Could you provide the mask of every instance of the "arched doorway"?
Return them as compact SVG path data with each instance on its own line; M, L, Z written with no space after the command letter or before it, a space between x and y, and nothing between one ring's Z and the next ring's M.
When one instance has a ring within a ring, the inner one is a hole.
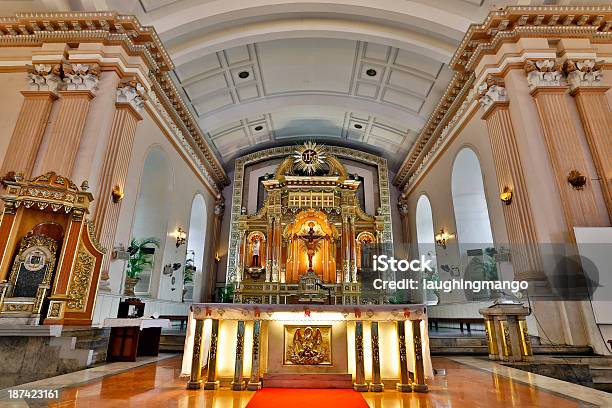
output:
M432 260L433 272L426 274L425 279L435 281L439 280L436 252L434 227L432 210L429 198L424 194L419 197L417 203L415 221L416 226L418 251L419 255ZM424 295L426 304L437 304L439 299L434 291L426 291Z
M192 202L189 226L185 267L183 274L183 301L188 302L201 300L201 294L204 289L202 286L204 283L203 277L204 259L205 243L207 223L206 204L202 194L196 194Z
M170 200L173 188L173 180L172 169L165 153L160 147L156 146L149 150L144 162L140 183L140 189L136 204L134 222L132 232L132 238L139 240L153 238L159 240L159 248L152 247L152 267L147 267L140 275L135 288L135 294L141 296L162 297L161 285L163 284L161 277L161 271L163 264L163 254L167 236L168 216L170 209Z
M453 164L451 182L453 203L457 233L457 238L460 260L464 274L463 279L476 281L497 279L498 276L494 245L483 181L480 163L476 154L471 148L463 148L457 155ZM464 292L468 300L477 300L486 299L488 294L483 291L478 293L471 291Z
M457 155L453 164L452 173L452 196L460 255L465 255L468 250L475 249L484 249L493 245L493 240L480 163L476 154L471 148L463 148Z

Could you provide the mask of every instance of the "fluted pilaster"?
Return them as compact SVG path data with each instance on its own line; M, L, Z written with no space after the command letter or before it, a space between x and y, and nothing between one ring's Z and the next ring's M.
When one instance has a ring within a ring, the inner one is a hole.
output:
M565 94L567 90L567 86L536 86L531 93L535 100L551 162L554 170L566 221L570 230L569 235L573 238L572 227L579 226L600 226L602 217L599 213L591 183L587 176L586 184L579 189L573 188L568 181L568 176L572 171L576 171L585 176L589 175L586 160L581 150L581 144L571 116Z
M498 187L500 192L509 189L512 194L511 202L502 208L512 254L512 262L516 279L521 280L544 279L543 268L538 246L538 240L536 232L526 185L525 177L514 130L508 106L509 102L505 100L495 102L488 106L483 117L486 121L493 155Z
M609 87L605 86L581 86L574 89L571 94L574 96L594 163L598 176L606 204L609 219L612 223L612 112L605 94Z
M59 109L53 123L53 127L47 147L45 151L41 152L42 156L40 173L42 174L48 171L54 171L58 174L65 175L71 174L85 124L91 100L94 96L92 92L88 90L76 90L74 91L60 91Z
M101 281L101 288L108 288L108 284L104 285L104 282L108 282L108 273L110 261L121 205L121 199L113 197L113 189L116 188L123 193L127 176L128 168L138 121L142 119L141 115L128 103L117 103L112 123L101 175L98 185L97 203L93 217L96 228L97 237L103 247L107 248L107 253L104 257L101 269L102 276Z
M11 171L18 172L22 172L26 179L30 177L32 172L41 142L47 125L53 102L57 97L56 93L51 91L21 91L24 98L4 160L0 174L2 176Z

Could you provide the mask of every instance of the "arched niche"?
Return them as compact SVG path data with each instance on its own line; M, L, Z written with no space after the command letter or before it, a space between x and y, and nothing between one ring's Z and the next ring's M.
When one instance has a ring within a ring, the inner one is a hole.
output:
M192 201L187 242L187 253L184 272L182 277L183 281L183 301L187 302L194 301L200 301L202 291L204 264L204 256L206 239L207 219L206 203L203 196L199 193L194 196ZM191 277L191 282L189 282L189 271L190 263L194 267Z
M153 267L143 272L135 289L136 295L158 297L164 292L160 288L160 277L163 266L163 259L164 249L167 237L168 219L169 214L173 187L173 177L172 168L165 152L158 146L154 146L148 152L143 165L138 198L136 203L132 237L140 240L146 238L155 238L159 240L160 244L159 248L155 248L155 253L153 257Z
M485 193L480 162L475 152L467 147L460 150L455 159L453 164L451 180L452 197L456 226L456 234L459 246L460 256L466 255L468 250L485 249L493 246L493 239Z
M434 272L427 274L423 277L429 280L439 280L436 252L435 238L433 216L431 204L429 198L423 194L418 198L416 210L415 222L417 237L417 244L419 256L423 256L427 259L431 259ZM432 291L425 291L425 303L430 304L438 304L438 296Z

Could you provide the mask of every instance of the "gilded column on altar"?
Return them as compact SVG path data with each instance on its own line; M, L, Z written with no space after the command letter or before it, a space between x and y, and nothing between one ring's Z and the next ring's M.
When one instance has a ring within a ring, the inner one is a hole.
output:
M363 333L363 321L355 321L355 361L356 367L355 382L353 386L354 389L361 392L368 391L368 385L365 380L364 352Z
M252 350L251 373L249 381L247 385L247 389L251 391L255 391L261 389L262 385L260 377L260 365L261 343L261 320L255 320L253 323L253 343Z
M408 367L408 357L406 345L405 321L396 321L399 357L400 375L400 382L396 384L396 390L402 392L412 392L412 387Z
M200 389L202 386L202 380L201 376L202 366L202 358L203 360L202 352L203 332L204 324L204 320L195 320L196 324L195 328L193 350L191 368L190 379L187 385L187 389Z
M422 320L416 319L418 320L410 320L411 328L413 352L415 357L414 366L414 378L413 391L418 392L428 392L428 387L425 381L424 361L423 357L422 342L421 324Z
M237 324L236 347L236 354L233 380L231 384L233 390L240 391L245 389L245 383L243 379L243 371L244 349L245 321L241 320Z
M209 352L207 368L207 379L204 385L204 389L209 390L214 390L219 388L219 381L217 381L217 352L218 348L219 328L219 319L212 319L211 342Z
M382 392L384 389L381 376L380 359L379 328L378 322L371 322L371 337L372 359L372 380L369 386L369 391L374 392Z

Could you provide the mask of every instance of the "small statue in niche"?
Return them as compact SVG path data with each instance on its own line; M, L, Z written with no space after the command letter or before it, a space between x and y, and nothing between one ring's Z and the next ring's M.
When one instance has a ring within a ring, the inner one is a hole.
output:
M253 241L252 246L252 267L259 267L259 262L260 242L261 244L259 237L256 236Z

